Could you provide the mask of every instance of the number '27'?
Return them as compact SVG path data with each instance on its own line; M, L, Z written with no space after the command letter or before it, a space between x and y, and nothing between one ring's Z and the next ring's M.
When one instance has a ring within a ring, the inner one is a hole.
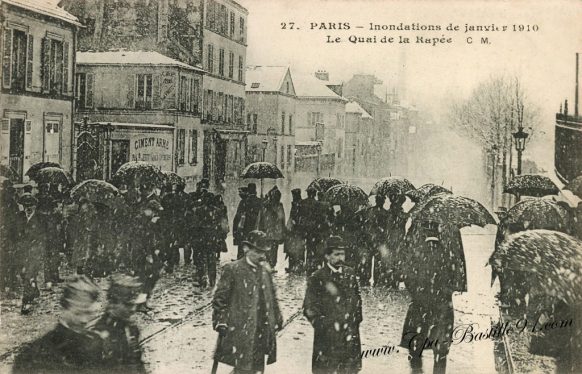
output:
M282 22L284 23L281 23L281 29L294 29L295 22L294 24L294 22L290 22L286 23Z

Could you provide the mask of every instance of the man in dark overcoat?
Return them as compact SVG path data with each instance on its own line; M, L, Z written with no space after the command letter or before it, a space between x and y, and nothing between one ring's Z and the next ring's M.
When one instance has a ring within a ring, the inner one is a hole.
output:
M213 299L213 327L219 334L217 349L215 353L215 366L219 362L235 367L234 373L250 373L263 372L265 365L265 354L267 357L267 364L275 363L276 359L276 333L282 328L283 320L278 303L275 289L269 266L266 262L266 253L269 249L269 243L264 233L257 230L250 232L242 243L245 247L245 254L243 258L225 265Z
M345 246L341 237L333 236L327 240L325 257L326 265L317 271L309 278L303 306L305 315L314 328L314 339L312 361L312 370L314 374L349 373L358 373L361 368L361 348L359 326L362 321L362 303L357 278L353 269L345 265Z
M262 206L263 200L257 196L256 184L250 182L243 191L244 195L237 209L233 223L233 230L234 244L239 246L237 258L239 259L244 256L243 246L241 244L249 233L258 228L258 217Z
M324 259L319 255L318 250L325 239L327 225L327 221L325 213L326 209L324 205L315 199L317 192L315 189L309 188L306 191L308 196L299 203L297 229L304 235L306 252L306 271L309 276L320 267Z

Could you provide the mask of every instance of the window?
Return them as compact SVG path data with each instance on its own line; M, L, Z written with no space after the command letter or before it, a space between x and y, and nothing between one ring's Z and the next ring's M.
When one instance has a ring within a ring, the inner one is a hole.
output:
M184 165L185 161L185 150L186 130L184 129L178 129L177 140L176 152L176 156L177 164L180 165Z
M228 31L228 12L225 5L221 5L220 13L221 21L221 27L220 31L221 33L226 35Z
M290 92L290 83L288 82L286 82L286 93L289 94Z
M224 99L224 95L221 91L219 94L218 92L218 121L223 121L224 119Z
M209 117L210 110L209 99L210 96L208 90L205 90L204 92L203 103L203 119L207 120Z
M234 54L233 52L229 52L229 64L228 77L232 79L234 76Z
M214 53L213 46L212 44L208 44L208 52L207 59L208 63L207 68L209 73L214 73Z
M258 114L253 114L253 119L252 132L253 134L257 134L258 130Z
M191 112L196 113L194 114L199 114L199 110L200 88L200 82L199 80L195 78L191 78L190 84L191 90Z
M136 74L137 82L137 87L135 105L136 109L152 109L152 74Z
M315 127L317 123L323 124L324 122L323 117L323 113L319 112L308 112L308 117L307 115L308 121L308 126Z
M76 102L76 107L79 109L93 108L93 98L94 74L78 73L76 76L76 84L75 86L76 90L75 94Z
M281 119L281 135L284 135L285 133L285 118L286 120L285 112L282 112Z
M224 76L224 68L225 56L225 52L223 48L222 47L219 51L219 75Z
M280 165L281 169L284 169L285 165L284 157L285 155L285 147L283 144L280 149Z
M196 130L189 130L190 145L189 150L189 164L193 165L197 163L198 141L198 131Z
M240 39L239 39L243 44L245 41L245 19L242 17L240 17L239 22L239 33Z
M239 82L243 82L243 57L241 56L239 56L238 65L238 80Z
M189 111L190 107L189 109L190 104L188 98L189 89L188 84L188 78L184 76L181 76L180 82L179 93L180 91L179 100L179 107L181 111Z
M289 116L288 133L289 135L293 135L293 116L291 113Z
M343 140L342 138L338 138L337 141L337 156L338 158L342 158L343 150Z
M250 132L252 130L251 113L247 113L247 127Z
M235 13L231 11L230 14L230 28L229 33L230 31L230 37L232 38L234 37L235 29Z
M255 89L260 87L260 83L256 82L255 82L251 84L251 88Z
M287 145L287 169L290 169L292 165L292 157L293 159L292 150L292 145Z
M323 141L324 139L324 132L325 128L323 123L317 123L315 126L315 139L313 140L319 141Z
M215 14L216 4L214 0L209 0L208 3L207 18L207 22L209 29L214 30L215 28Z
M27 88L31 88L32 79L32 36L23 31L12 29L6 29L4 35L3 77L3 84L4 88L10 88L16 91L23 91ZM30 59L30 72L28 62ZM28 79L28 73L30 73L30 79ZM30 37L30 46L29 44Z
M207 116L210 121L214 120L214 94L212 90L208 90L207 93L208 101L207 110L208 116Z

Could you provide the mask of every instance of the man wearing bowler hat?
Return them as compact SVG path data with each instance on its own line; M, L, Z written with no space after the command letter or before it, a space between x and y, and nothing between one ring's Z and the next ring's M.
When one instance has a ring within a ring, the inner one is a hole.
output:
M240 245L244 248L245 254L243 258L225 265L213 299L213 327L219 334L213 370L215 373L219 362L233 366L235 373L250 373L263 372L265 365L265 356L267 356L267 364L275 363L276 359L276 332L282 328L283 320L278 303L270 269L266 263L266 255L269 250L269 242L263 232L256 230L249 233Z
M362 303L355 271L351 268L345 265L345 252L346 246L340 236L332 236L327 241L325 251L325 266L315 272L308 280L307 288L303 306L305 315L314 328L314 339L312 359L312 372L316 374L346 373L358 373L361 368L361 348L359 326L362 321Z

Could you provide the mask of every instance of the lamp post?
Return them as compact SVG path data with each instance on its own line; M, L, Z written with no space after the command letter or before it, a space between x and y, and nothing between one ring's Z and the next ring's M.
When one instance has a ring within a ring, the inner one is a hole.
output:
M317 158L317 177L320 177L321 167L321 154L322 146L321 141L318 141L317 146L316 144Z
M522 171L522 154L525 148L525 144L527 137L528 139L529 134L523 131L523 127L519 126L518 131L512 134L515 141L515 146L517 153L517 175L521 175Z

